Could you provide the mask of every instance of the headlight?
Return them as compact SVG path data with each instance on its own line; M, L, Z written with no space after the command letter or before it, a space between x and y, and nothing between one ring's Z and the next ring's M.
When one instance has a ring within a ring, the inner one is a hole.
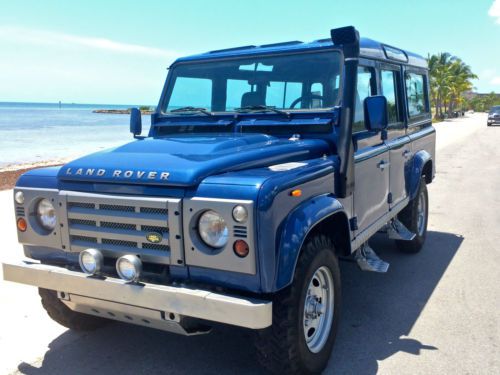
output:
M198 230L201 237L204 242L208 245L215 248L220 248L227 244L228 238L228 228L222 216L218 213L214 211L210 210L202 214L199 220Z
M42 199L38 204L36 210L37 219L41 226L47 230L51 231L55 228L56 224L56 216L55 209L48 199Z

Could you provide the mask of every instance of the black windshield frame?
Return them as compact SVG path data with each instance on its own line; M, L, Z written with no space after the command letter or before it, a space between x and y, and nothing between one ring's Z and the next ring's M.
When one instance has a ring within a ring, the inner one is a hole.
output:
M320 103L321 107L305 108L296 108L292 109L276 106L279 109L285 109L293 112L321 112L330 110L341 102L343 87L343 55L342 50L335 48L324 49L318 50L296 51L289 51L277 53L257 54L247 54L222 58L198 59L174 63L171 67L165 83L158 107L157 115L169 117L174 115L166 109L173 109L169 104L177 77L186 77L186 73L182 70L184 67L191 68L200 68L204 69L208 67L215 69L218 67L220 71L224 72L222 68L227 61L233 64L246 65L249 61L260 62L268 62L272 61L289 62L294 59L306 57L321 58L330 70L325 72L316 72L317 77L321 77L323 80L330 79L336 80L330 86L335 86L335 94L331 93L332 98L328 103L317 102L316 105ZM222 87L223 93L213 90L210 106L214 107L214 95L217 94L224 97L224 107L206 108L208 110L221 115L226 114L234 115L236 106L228 111L227 106L227 80L232 78L226 76L218 79L226 82ZM313 83L310 83L315 80L309 80L309 86L303 85L302 92L312 91ZM329 88L322 83L322 94ZM269 74L254 70L260 75ZM314 97L310 99L312 101Z

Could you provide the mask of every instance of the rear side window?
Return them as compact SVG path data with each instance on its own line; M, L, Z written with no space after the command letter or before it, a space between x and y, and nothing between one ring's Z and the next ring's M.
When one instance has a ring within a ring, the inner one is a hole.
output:
M291 104L298 98L301 97L302 89L302 83L298 82L289 82L271 81L268 85L266 92L266 97L265 101L266 105L273 106L280 108L290 108ZM300 103L294 107L296 108L300 108Z
M400 73L398 71L388 70L381 70L381 82L382 94L386 97L387 101L388 119L388 123L391 124L397 123L402 121L402 116L401 116L398 103L399 103L398 77L400 77Z
M240 80L228 79L227 82L226 106L226 110L231 110L241 107L241 99L245 93L251 91L255 91L255 87L249 84L247 80Z
M425 89L425 77L422 75L414 73L406 73L405 79L408 104L408 113L410 118L419 116L428 112L426 101L427 101Z
M364 100L366 97L374 95L373 89L375 80L375 74L374 69L360 66L358 67L357 82L353 126L352 132L354 133L359 132L365 130L364 113Z

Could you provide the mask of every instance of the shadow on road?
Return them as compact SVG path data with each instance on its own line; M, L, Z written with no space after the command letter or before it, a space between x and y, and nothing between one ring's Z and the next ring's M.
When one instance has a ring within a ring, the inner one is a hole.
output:
M425 350L440 350L429 343L423 343L406 337L409 333L463 241L463 237L441 232L429 232L425 248L418 255L406 255L398 252L393 242L381 237L374 237L372 245L383 259L389 261L391 266L387 274L362 273L354 263L341 263L343 285L343 314L336 344L326 374L375 374L378 369L378 362L401 351L416 355ZM224 327L217 327L212 334L203 336L185 337L121 323L116 323L96 332L80 334L67 331L51 342L42 362L34 365L22 363L18 366L18 371L26 375L118 373L123 374L156 373L181 374L190 373L213 374L252 374L264 372L257 364L251 340L253 333L243 329Z

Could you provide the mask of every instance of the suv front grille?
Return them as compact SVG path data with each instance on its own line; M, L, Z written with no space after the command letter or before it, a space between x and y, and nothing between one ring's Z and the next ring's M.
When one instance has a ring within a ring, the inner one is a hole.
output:
M181 218L180 199L158 198L128 197L66 192L67 206L67 238L70 251L78 252L90 247L102 250L105 256L118 257L125 254L137 254L146 262L168 264L172 261L171 256L171 250L175 252L174 261L178 264L183 258L180 239ZM151 243L147 237L152 232L161 234L159 242ZM174 220L174 234L170 226L170 220ZM171 244L171 237L176 242ZM172 215L169 210L173 210Z

